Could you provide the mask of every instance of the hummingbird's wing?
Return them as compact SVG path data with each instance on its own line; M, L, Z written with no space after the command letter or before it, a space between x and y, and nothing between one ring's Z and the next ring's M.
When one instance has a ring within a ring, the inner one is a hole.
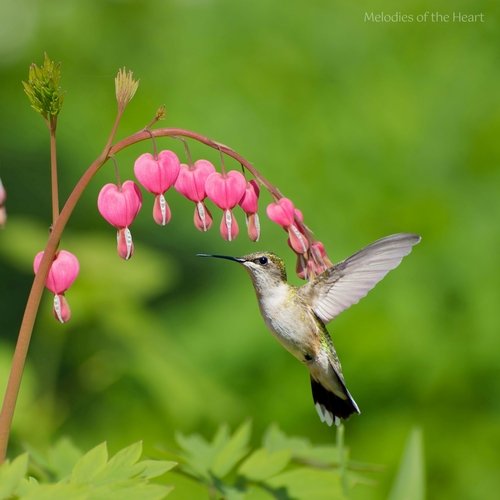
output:
M390 271L399 265L403 257L409 254L415 244L419 243L421 237L415 234L401 233L382 238L376 241L345 260L328 269L312 281L299 288L299 292L322 321L326 324L343 311L363 298Z

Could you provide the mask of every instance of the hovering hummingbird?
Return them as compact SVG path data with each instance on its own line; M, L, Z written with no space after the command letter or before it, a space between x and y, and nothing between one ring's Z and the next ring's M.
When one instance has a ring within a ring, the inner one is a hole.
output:
M255 252L239 258L220 255L198 254L203 257L212 257L232 260L244 266L251 277L256 293L261 313L267 326L280 343L309 370L314 403L321 421L330 426L361 411L346 387L339 359L325 325L342 312L360 300L391 270L397 267L404 256L408 255L421 238L415 234L402 233L389 236L378 240L341 262L331 267L304 285L297 287L288 283L285 266L281 258L271 252Z

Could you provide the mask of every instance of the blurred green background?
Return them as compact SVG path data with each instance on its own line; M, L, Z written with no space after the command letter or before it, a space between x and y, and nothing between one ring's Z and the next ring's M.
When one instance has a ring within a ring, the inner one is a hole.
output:
M492 498L500 486L500 328L499 313L500 182L499 11L496 1L423 2L314 0L285 2L220 0L137 1L131 0L3 0L0 5L0 175L8 191L8 225L0 234L0 382L4 386L18 327L32 278L31 259L43 247L50 222L48 135L42 120L30 109L21 85L31 62L41 63L44 51L62 64L66 102L58 124L60 191L63 199L105 143L115 109L113 79L118 67L132 68L142 84L120 127L119 138L142 128L164 102L168 111L164 125L189 128L229 145L247 157L302 210L308 223L336 262L381 236L401 231L419 232L424 239L414 252L361 303L343 314L330 327L349 387L364 413L348 421L345 438L354 459L386 465L374 478L378 485L357 489L356 498L385 498L411 427L423 428L428 492L432 498ZM274 421L289 434L301 434L316 442L333 442L333 431L320 423L313 408L306 371L269 336L258 311L251 283L243 270L227 262L196 259L197 251L238 255L265 248L285 256L293 283L295 261L279 228L263 219L261 242L252 245L243 233L231 245L220 238L216 223L210 234L200 234L192 224L192 205L173 192L167 196L174 216L168 228L157 227L151 219L152 197L145 194L144 209L132 227L137 252L128 263L116 257L114 230L97 214L96 199L100 186L115 179L111 165L105 165L85 193L70 222L61 245L79 256L82 273L68 295L74 318L63 327L52 319L49 293L44 299L36 327L14 426L12 454L26 442L42 448L66 434L84 449L107 439L112 450L142 438L147 449L172 446L175 431L212 434L221 421L235 427L250 416L257 437ZM365 23L364 11L419 14L426 11L484 13L484 23ZM145 142L118 155L122 178L131 178L134 158L152 147ZM220 161L212 150L192 144L193 156ZM184 155L180 143L165 138L158 144Z

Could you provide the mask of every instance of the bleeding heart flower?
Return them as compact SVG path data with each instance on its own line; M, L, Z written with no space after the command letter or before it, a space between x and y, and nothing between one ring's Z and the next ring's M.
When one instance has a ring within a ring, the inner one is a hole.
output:
M286 229L294 223L295 213L294 214L295 208L292 201L287 198L280 198L277 202L269 204L266 210L268 217L274 222L280 225L285 229Z
M54 295L54 300L53 311L57 319L62 323L67 322L71 316L71 312L67 301L64 294L71 286L79 274L79 263L77 257L68 251L60 250L56 254L48 273L45 285ZM33 265L35 274L37 273L44 253L43 251L38 253L35 257Z
M212 221L212 217L209 210L202 201L206 198L205 183L209 175L215 172L215 167L209 161L201 159L194 162L192 166L185 164L181 164L179 174L174 186L179 193L196 204L194 215L194 225L201 231L206 231L211 227Z
M135 162L134 167L134 173L141 184L150 192L156 195L153 210L153 217L156 223L160 225L165 225L171 220L171 212L164 196L165 192L176 182L180 168L180 163L176 154L169 150L163 150L158 155L157 160L149 153L142 154Z
M303 216L300 210L296 209L292 201L286 198L280 198L277 202L269 204L266 211L269 218L274 222L280 225L288 232L289 238L289 243L291 247L296 253L301 254L306 253L309 247L309 242L299 227L295 222L297 220L302 223L303 219Z
M255 180L247 181L245 192L239 204L244 211L245 212L248 236L253 241L258 241L260 236L260 223L258 213L258 199L260 191L258 184Z
M117 248L119 256L127 260L132 256L134 248L131 234L129 228L137 215L142 205L142 195L137 185L132 180L127 180L120 186L113 184L106 184L101 190L98 197L98 209L102 216L112 225L117 228Z
M240 201L245 194L246 182L244 175L237 171L233 170L226 173L213 173L206 179L205 188L208 197L220 208L224 211L220 227L220 231L223 238L228 241L234 240L239 232L237 221L233 218L232 210Z

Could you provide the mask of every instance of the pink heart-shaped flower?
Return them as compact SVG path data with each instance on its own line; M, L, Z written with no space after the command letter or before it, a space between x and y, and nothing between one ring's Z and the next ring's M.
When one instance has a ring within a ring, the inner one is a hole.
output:
M234 208L239 202L245 193L246 185L246 181L242 173L235 170L232 170L224 174L222 174L217 172L213 173L206 179L205 188L207 195L217 206L223 210L228 210Z
M239 203L241 207L247 215L256 214L258 210L258 201L260 190L258 185L255 180L250 180L246 185L245 192Z
M174 186L177 191L185 197L194 202L199 202L204 200L206 196L205 185L207 177L215 171L215 167L207 160L200 159L200 160L195 161L193 167L186 164L181 164L179 174Z
M79 262L76 256L69 252L61 249L56 255L49 270L45 285L49 290L55 294L61 294L68 290L79 274ZM41 251L35 256L33 266L35 274L37 273L43 256L45 252Z
M150 192L157 195L165 193L176 181L180 170L180 163L178 157L173 151L167 150L159 152L157 160L149 153L142 154L134 163L134 171L135 175L141 184Z
M269 218L270 219L284 228L288 228L290 226L294 223L295 212L295 208L293 202L287 198L280 198L276 203L272 203L267 206L266 212Z
M98 209L105 220L118 229L130 226L137 215L142 205L142 195L138 186L132 180L127 180L120 187L111 183L105 185L101 190L98 197Z

